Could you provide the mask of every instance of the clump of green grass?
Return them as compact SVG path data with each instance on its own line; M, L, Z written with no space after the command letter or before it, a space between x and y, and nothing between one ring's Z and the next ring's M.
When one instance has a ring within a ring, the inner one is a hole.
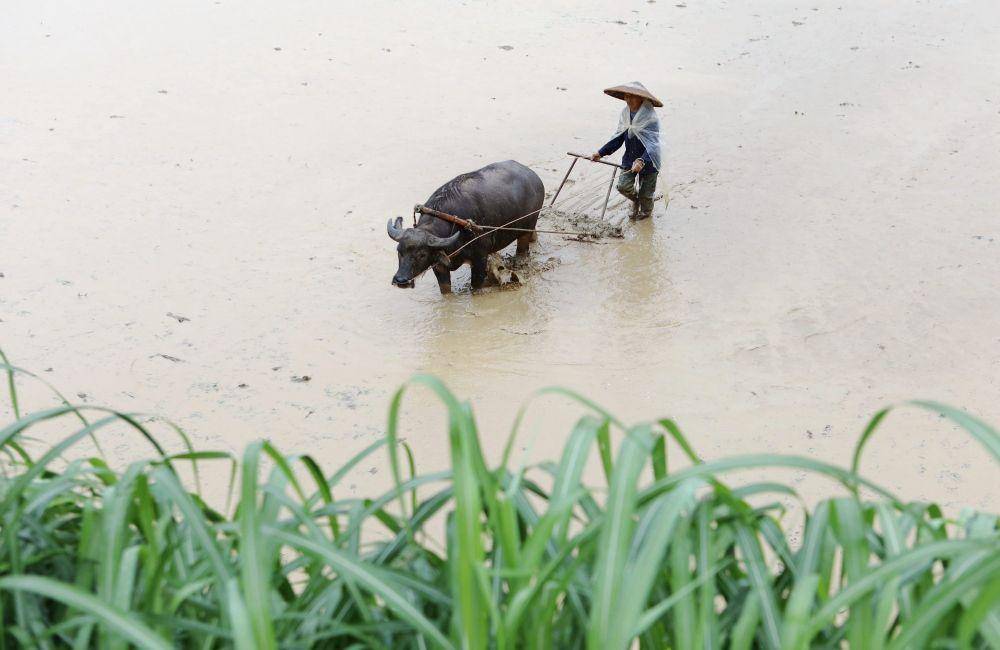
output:
M799 456L753 455L703 462L671 419L628 427L593 403L565 390L548 390L578 400L588 412L567 435L560 459L516 468L509 459L523 408L498 466L484 459L471 409L432 377L415 377L391 402L386 438L328 471L309 455L283 455L267 441L253 442L238 459L221 452L162 453L115 472L100 458L74 457L74 445L121 421L159 447L140 419L126 413L63 404L30 414L19 412L14 369L3 358L16 420L0 431L0 446L7 458L0 486L0 647L283 648L837 648L1000 647L1000 538L996 515L971 512L954 521L933 504L907 502L858 474L862 452L888 411L877 413L861 436L849 470ZM411 451L396 439L403 390L414 384L430 389L447 409L451 468L417 475ZM828 477L842 486L841 494L807 510L800 543L794 546L782 526L784 508L765 497L799 497L783 483L729 484L726 473L752 468L794 468ZM239 467L234 508L214 510L180 478L181 464L202 468L213 462ZM386 451L396 481L386 493L346 499L339 482L362 458ZM1000 435L968 414L935 403L913 402L955 421L1000 461ZM36 457L21 443L33 426L63 421L68 435ZM584 467L595 454L604 473L601 486L584 483ZM688 458L683 469L670 469L667 444Z

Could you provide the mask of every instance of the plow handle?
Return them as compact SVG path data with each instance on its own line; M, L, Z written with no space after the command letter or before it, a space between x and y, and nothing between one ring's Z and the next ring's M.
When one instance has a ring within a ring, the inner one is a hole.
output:
M589 161L607 165L621 169L625 168L618 164L602 160L592 160L590 156L572 152L568 152L566 154L574 157L584 159Z

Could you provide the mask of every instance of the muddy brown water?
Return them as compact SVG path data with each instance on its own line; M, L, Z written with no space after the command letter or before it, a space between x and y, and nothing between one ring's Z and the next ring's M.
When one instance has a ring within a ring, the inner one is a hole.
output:
M14 1L0 24L0 274L0 344L9 355L81 401L168 415L186 428L199 447L234 449L265 435L289 452L311 452L330 468L382 434L390 392L417 371L435 373L476 406L487 452L497 458L517 406L531 390L554 383L572 387L632 421L668 415L676 419L706 458L753 451L803 454L844 465L866 418L883 405L914 397L935 397L1000 424L1000 220L1000 60L993 56L1000 11L995 2L831 3L518 2L514 4L372 3L128 3L117 0L99 5ZM569 163L563 152L595 149L611 135L620 105L599 89L637 77L663 97L668 166L661 177L672 201L649 221L625 225L622 239L583 244L543 235L531 255L541 267L519 290L440 296L430 274L407 292L389 286L396 258L383 226L453 176L496 160L514 158L536 169L551 192ZM918 498L996 508L995 467L973 441L939 418L911 410L892 416L866 456L864 469L888 487ZM440 406L419 390L406 401L403 431L428 471L448 460ZM535 459L555 455L580 409L550 397L530 410L526 426ZM141 453L134 436L116 431L105 445L119 462ZM386 465L377 457L348 486L354 491L385 480ZM828 483L790 474L808 495L824 494ZM46 403L41 391L25 387L28 407Z

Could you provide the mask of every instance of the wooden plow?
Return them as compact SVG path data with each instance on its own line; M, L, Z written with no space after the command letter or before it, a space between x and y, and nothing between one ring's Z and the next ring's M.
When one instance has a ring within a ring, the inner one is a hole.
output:
M573 159L563 179L553 197L549 205L550 208L556 201L560 193L570 176L577 161L581 159L591 162L611 166L613 169L611 178L600 217L602 221L605 215L612 190L619 170L624 168L618 164L601 160L594 160L589 156L584 155L572 152L567 152Z

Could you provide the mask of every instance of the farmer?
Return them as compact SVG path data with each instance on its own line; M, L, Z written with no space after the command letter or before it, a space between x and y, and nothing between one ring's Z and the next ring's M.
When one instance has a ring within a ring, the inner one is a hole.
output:
M604 90L605 94L625 101L626 105L623 109L614 137L590 157L595 161L616 151L624 144L625 150L622 159L622 167L628 169L619 176L617 190L633 203L631 217L639 220L648 218L652 215L654 193L661 164L660 125L654 107L662 107L663 103L654 96L638 80Z

